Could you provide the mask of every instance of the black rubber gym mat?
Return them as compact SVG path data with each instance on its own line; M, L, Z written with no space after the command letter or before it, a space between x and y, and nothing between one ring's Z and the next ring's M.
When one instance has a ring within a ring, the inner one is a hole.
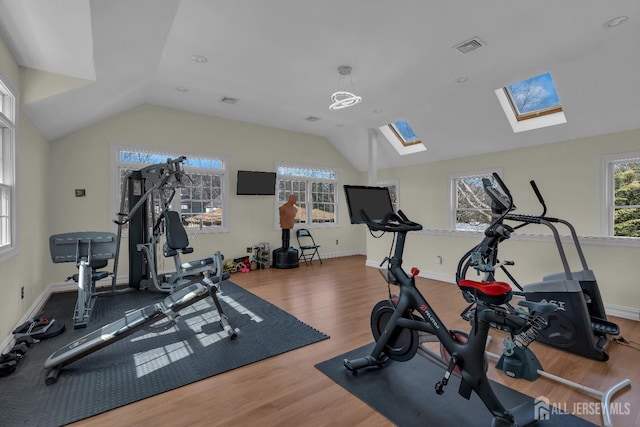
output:
M373 343L315 365L320 371L400 427L449 426L491 427L492 415L474 392L469 401L458 395L459 378L452 376L442 396L436 395L434 385L443 378L444 371L433 363L418 355L406 362L391 362L382 369L374 368L361 370L355 376L343 366L343 360L364 356L371 353ZM549 408L547 420L539 420L529 425L543 427L553 426L572 427L592 427L596 425L570 414L561 414L557 411ZM526 401L531 403L529 408L533 414L523 414L533 419L534 399L528 396L492 381L493 389L505 407L513 408Z
M42 366L49 355L69 342L121 317L125 312L163 300L166 294L146 291L134 291L98 297L88 328L74 330L71 319L75 303L76 292L53 294L45 306L45 317L66 323L67 329L62 335L42 341L32 346L13 374L0 378L0 425L46 427L66 424L212 376L310 344L330 338L280 309L232 283L228 281L223 283L219 298L232 327L238 331L238 338L232 341L222 332L211 299L207 298L183 310L179 323L163 333L150 333L142 329L132 335L66 366L55 384L45 385L46 372Z

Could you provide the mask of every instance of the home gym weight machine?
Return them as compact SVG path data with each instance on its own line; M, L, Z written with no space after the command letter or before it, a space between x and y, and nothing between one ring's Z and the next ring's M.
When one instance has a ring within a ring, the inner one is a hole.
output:
M50 236L49 242L52 261L56 263L74 262L79 270L77 274L71 276L66 280L73 279L77 284L78 293L74 311L73 320L75 329L87 327L97 295L95 287L96 281L106 278L110 273L106 271L96 271L107 266L108 260L114 258L117 251L118 242L114 233L102 232L73 232L54 235Z
M471 249L460 261L456 278L458 282L464 278L470 266L485 273L485 281L495 281L495 269L499 268L520 291L515 293L525 297L527 301L535 301L552 302L558 305L558 310L545 316L536 339L539 342L596 360L606 361L609 357L605 350L608 343L607 335L619 335L619 326L607 320L603 302L594 273L588 266L575 229L568 221L546 216L547 207L535 181L529 181L543 209L541 215L518 215L511 212L515 208L511 194L499 176L493 173L497 188L487 179L483 180L484 188L491 200L492 216L504 218L492 228L488 228L485 239L477 246ZM506 267L515 264L511 261L500 263L498 259L498 244L509 238L515 230L531 224L543 225L551 231L563 268L563 272L544 276L542 281L521 286ZM582 268L579 272L571 270L558 229L554 224L562 224L568 228ZM505 219L519 224L514 227L504 223Z
M180 259L180 254L192 253L193 249L188 246L188 238L178 213L169 209L172 200L179 189L185 186L186 180L191 180L185 172L182 165L187 158L183 156L174 159L169 158L163 163L154 164L136 171L131 171L123 178L121 192L121 202L118 219L114 221L118 226L117 241L121 241L124 224L128 226L129 274L129 286L133 288L146 289L150 288L163 292L173 292L190 283L186 276L207 272L214 260L210 258L184 263ZM163 230L167 238L167 243L163 249L163 255L174 258L175 272L168 277L158 274L158 246ZM114 281L117 271L120 245L119 243L114 263ZM125 212L128 200L129 210Z
M207 297L211 297L220 318L220 324L222 328L232 340L237 338L237 333L230 325L226 316L216 295L219 290L221 283L229 278L229 273L223 273L222 261L223 257L219 251L212 256L213 263L210 269L205 272L201 283L195 282L167 296L164 300L127 313L123 318L101 327L90 333L73 341L50 355L44 364L44 368L48 370L45 382L49 385L57 382L60 371L63 367L122 339L142 329L157 333L167 330L175 325L180 317L180 311Z
M344 360L344 367L354 373L369 367L383 367L391 360L400 362L410 360L418 353L445 369L442 380L435 384L436 394L442 395L451 375L459 375L461 380L458 392L463 398L470 399L472 391L476 393L493 416L492 427L525 425L535 420L533 405L527 401L512 410L507 410L496 396L486 375L487 364L485 356L485 348L491 323L522 332L516 341L517 345L528 345L530 341L528 332L538 320L541 314L556 310L555 304L524 301L519 302L523 310L505 310L504 305L512 297L511 286L502 282L485 282L465 281L464 286L475 294L475 314L470 333L449 330L439 318L429 303L416 287L415 276L420 272L414 268L409 276L402 267L404 246L407 232L422 230L422 226L410 220L400 211L393 214L388 190L377 187L344 186L352 222L355 212L359 212L370 231L390 232L394 234L393 253L383 261L380 272L388 284L389 298L375 305L371 314L371 327L376 343L370 354L363 357ZM362 207L381 205L388 212L382 219L378 215L371 220ZM440 342L440 354L435 353L421 344L429 342ZM391 294L391 285L399 286L399 297Z
M483 180L484 189L491 199L492 221L485 231L485 237L480 244L465 254L458 264L456 279L466 301L472 304L462 313L462 317L473 322L478 308L476 290L465 277L470 266L483 276L482 282L495 283L494 274L496 267L502 269L518 288L523 291L504 265L514 265L510 260L502 263L497 258L499 243L509 238L515 229L544 218L541 222L561 222L570 229L582 263L583 272L573 273L577 277L584 292L598 299L590 302L596 306L588 311L600 310L603 316L604 311L593 273L588 270L573 226L565 221L544 216L546 212L546 205L534 181L529 182L543 207L543 214L539 217L529 217L510 213L515 208L511 194L499 175L494 174L494 179L499 188L495 187L487 178ZM555 381L585 393L599 400L604 427L612 427L610 404L615 394L631 384L629 379L625 379L613 385L603 392L546 372L527 344L535 340L553 345L554 331L560 327L552 325L559 310L544 313L523 330L514 330L508 326L492 324L494 327L510 333L510 337L503 340L503 350L501 355L485 352L486 356L497 362L496 367L512 378L522 378L532 381L542 377ZM611 330L610 323L592 316L594 334ZM567 274L568 266L556 231L554 235ZM524 223L516 227L511 227L503 223L505 218L519 221ZM579 353L590 346L579 343L575 348L569 349ZM562 274L555 274L544 278L549 281L556 281ZM506 302L504 310L511 311L517 310ZM517 293L529 300L530 296L525 292ZM565 322L572 319L566 316L560 319ZM556 285L552 292L559 292ZM528 341L522 343L523 338Z

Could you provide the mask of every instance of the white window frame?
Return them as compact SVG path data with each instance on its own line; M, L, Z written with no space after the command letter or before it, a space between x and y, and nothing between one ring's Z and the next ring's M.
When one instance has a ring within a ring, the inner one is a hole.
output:
M328 228L339 227L339 194L339 172L337 168L314 165L293 163L276 163L275 168L277 174L276 181L276 194L274 208L274 225L275 229L280 229L279 220L279 206L287 200L280 196L280 184L281 180L285 180L306 181L306 195L305 206L312 206L312 183L319 183L326 182L334 184L334 222L312 222L312 209L306 209L306 215L305 222L296 222L293 228ZM288 168L319 171L324 171L333 173L334 179L326 179L306 176L286 175L282 175L278 172L280 168Z
M115 219L115 214L120 210L121 198L121 190L122 184L120 180L120 169L123 164L120 161L120 152L126 150L160 155L170 158L177 158L181 156L197 158L214 159L222 162L222 169L219 170L222 177L222 226L205 226L198 228L198 232L206 233L227 232L229 228L228 214L229 198L229 182L230 178L228 161L226 157L208 154L177 152L142 146L136 146L117 144L112 144L112 158L111 177L112 199L111 203ZM171 203L171 208L181 213L180 198L180 193L179 189ZM211 173L210 169L194 169L184 164L184 170L188 176L191 173ZM128 235L128 230L123 229L123 235Z
M492 177L492 173L497 173L501 176L503 176L503 172L502 168L494 168L483 170L471 171L448 175L449 210L449 230L454 231L483 232L485 230L458 230L457 227L456 215L457 211L457 195L456 180L465 178L480 177Z
M17 203L17 144L17 107L18 103L17 92L5 74L0 69L0 160L1 164L0 175L0 220L0 261L10 258L18 253L18 226Z
M600 205L601 209L600 218L600 229L601 235L605 237L631 239L636 240L640 240L639 238L614 236L614 213L615 209L614 200L615 193L614 168L615 164L623 162L640 162L640 151L635 152L624 153L602 156L600 158Z

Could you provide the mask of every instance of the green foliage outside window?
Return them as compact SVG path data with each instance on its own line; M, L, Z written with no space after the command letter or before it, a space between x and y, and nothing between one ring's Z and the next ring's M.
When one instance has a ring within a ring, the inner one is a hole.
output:
M614 236L636 237L640 237L640 162L629 162L615 164L615 170L614 174L615 184L614 202L615 206L614 215Z

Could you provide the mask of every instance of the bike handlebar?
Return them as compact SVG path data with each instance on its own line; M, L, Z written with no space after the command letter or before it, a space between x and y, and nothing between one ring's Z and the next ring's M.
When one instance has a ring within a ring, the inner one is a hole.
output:
M379 222L373 221L370 219L364 210L360 210L360 214L369 228L369 229L374 230L388 232L405 232L422 230L422 225L412 221L400 210L396 213L390 212L386 214L383 220Z

